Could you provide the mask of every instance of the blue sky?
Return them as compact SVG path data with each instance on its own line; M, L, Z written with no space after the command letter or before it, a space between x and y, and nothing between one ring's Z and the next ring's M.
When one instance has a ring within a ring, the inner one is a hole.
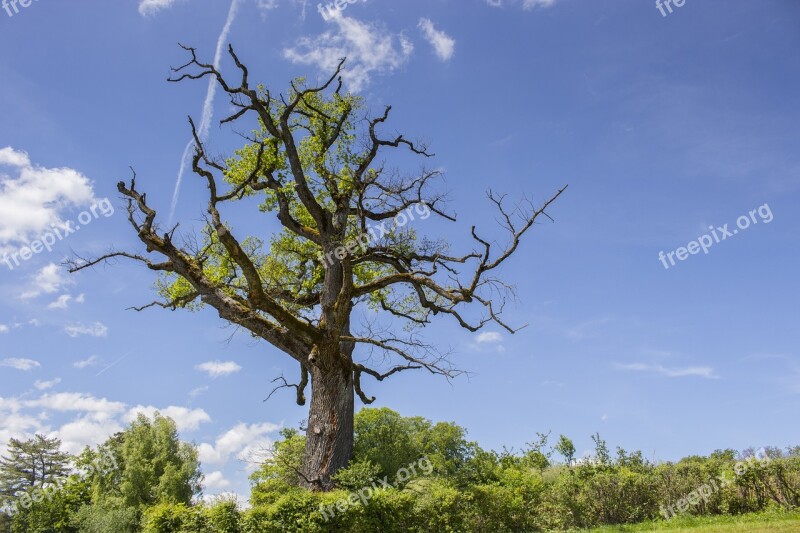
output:
M241 139L215 122L230 109L224 96L208 99L207 82L166 83L170 68L186 61L177 42L197 47L202 59L212 59L218 42L233 43L254 78L279 91L295 76L322 79L339 56L348 55L347 85L376 110L393 105L392 129L430 142L459 223L420 222L417 230L466 251L472 223L494 236L494 215L483 193L488 189L541 201L567 182L570 188L550 211L556 222L537 226L501 274L516 286L519 300L505 315L512 324L529 326L513 336L494 328L473 335L444 320L428 328L428 341L453 350L453 363L472 374L451 383L418 372L367 388L381 407L461 424L486 448L520 447L548 429L572 437L581 452L591 448L590 435L598 430L609 442L663 461L726 447L800 444L796 415L800 406L798 308L800 160L800 4L792 0L689 0L663 15L652 1L504 0L358 1L323 17L314 3L280 0L172 0L59 2L42 0L0 15L0 259L86 211L81 229L14 266L0 265L0 441L42 432L59 436L73 452L123 428L134 412L160 410L178 420L182 436L199 444L209 494L231 491L247 495L248 457L271 443L280 427L297 426L306 414L285 390L264 404L275 376L295 374L288 357L222 324L214 312L127 311L154 298L152 273L122 262L69 277L59 265L72 252L91 257L113 247L139 250L114 185L135 167L139 185L166 224L188 132L186 117L214 113L208 129L210 151L229 154ZM175 218L187 232L196 226L204 205L204 186L188 173L177 197ZM693 255L679 249L727 224L731 231L750 220L737 234ZM252 210L230 214L236 224L268 233L276 221ZM658 253L672 254L675 265L665 269Z

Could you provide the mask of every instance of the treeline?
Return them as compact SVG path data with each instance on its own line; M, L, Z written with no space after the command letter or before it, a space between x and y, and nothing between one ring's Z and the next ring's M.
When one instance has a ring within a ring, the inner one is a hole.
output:
M195 447L178 441L173 422L158 416L153 422L141 417L125 432L116 436L95 451L86 451L80 459L86 465L109 453L118 466L110 471L95 470L86 477L62 486L56 494L10 516L0 517L0 531L37 532L257 533L272 532L519 532L552 531L670 519L679 515L732 515L780 509L794 509L800 506L800 449L719 450L706 457L688 457L676 463L652 464L641 452L611 451L599 434L593 437L595 448L592 458L576 460L574 444L564 435L551 444L548 435L540 435L522 451L488 451L467 440L465 429L451 423L433 423L420 417L404 417L386 408L361 410L356 416L355 456L350 466L337 475L337 491L319 494L299 488L304 437L295 430L284 430L272 453L252 476L251 507L245 510L234 501L222 499L213 504L199 504L199 467Z

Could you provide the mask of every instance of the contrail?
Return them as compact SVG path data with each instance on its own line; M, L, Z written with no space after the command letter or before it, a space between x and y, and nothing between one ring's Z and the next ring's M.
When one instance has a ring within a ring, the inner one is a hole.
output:
M198 132L198 136L202 142L207 138L213 113L213 105L217 84L215 77L209 78L209 84L207 93L203 108L201 120ZM224 46L238 10L239 0L232 0L225 25L218 39L214 60L214 68L219 69ZM193 138L186 146L182 155L178 174L172 199L169 217L169 224L171 224L177 205L182 179L185 172L194 143Z
M98 377L105 372L115 366L120 362L126 358L132 353L133 353L133 349L123 356L96 374L96 377Z

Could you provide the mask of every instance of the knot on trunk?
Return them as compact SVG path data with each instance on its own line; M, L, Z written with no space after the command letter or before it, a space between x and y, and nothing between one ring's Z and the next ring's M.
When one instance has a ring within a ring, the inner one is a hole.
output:
M317 361L317 358L319 353L318 346L314 345L308 357L308 361L311 365L315 365Z

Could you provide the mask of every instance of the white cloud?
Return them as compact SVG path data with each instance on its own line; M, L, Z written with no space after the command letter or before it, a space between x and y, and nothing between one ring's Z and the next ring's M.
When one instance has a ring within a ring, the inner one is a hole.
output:
M390 73L405 65L413 52L413 45L403 34L393 35L384 28L344 16L338 9L330 13L327 23L335 27L314 38L306 37L300 38L296 47L284 49L284 57L294 63L317 66L326 76L333 72L341 58L348 58L342 76L352 91L359 92L370 83L372 75Z
M46 433L50 431L49 427L43 426L41 421L35 417L25 414L20 414L18 402L15 398L5 399L0 396L0 455L5 455L7 442L12 438L19 438L23 439L32 438L35 433Z
M171 406L161 409L151 406L146 407L139 405L128 410L124 417L124 421L129 423L135 420L139 412L152 419L154 415L157 411L163 416L171 418L175 421L178 431L192 431L198 429L201 423L210 422L212 418L202 409L197 409L191 410L185 407Z
M553 6L557 0L523 0L523 9L530 10L534 9L538 7L545 8Z
M10 147L0 149L0 165L15 167L30 167L31 163L28 154L22 151L17 151Z
M124 403L96 397L88 393L68 393L44 394L37 399L25 400L17 397L5 398L0 395L0 455L5 454L5 444L12 438L28 439L37 433L60 438L64 449L71 453L79 453L86 446L95 446L105 441L112 435L123 430L132 419L132 413L143 412L149 415L158 410L153 407L135 407L131 409ZM208 414L199 409L191 410L181 407L170 406L164 409L158 409L164 415L174 419L179 430L194 430L202 423L210 420ZM47 424L51 412L64 413L73 418L61 426L54 429ZM259 436L259 431L252 431L246 434L254 438ZM36 415L25 413L25 409L38 411Z
M20 413L21 409L39 409L43 407L38 401L26 402L22 401L18 398L6 398L0 397L0 456L6 452L6 444L11 438L26 439L32 438L36 434L41 434L62 439L62 449L70 453L79 453L87 445L93 446L104 441L113 434L123 429L114 419L98 417L95 413L84 414L55 430L45 422L50 418L44 410L36 416Z
M522 0L522 8L525 10L532 10L538 8L546 8L551 7L556 4L556 0ZM503 0L486 0L487 5L494 7L503 7ZM517 3L514 1L510 1L507 3Z
M162 10L170 7L178 1L176 0L140 0L138 11L143 16L150 16Z
M205 475L205 479L203 485L208 490L217 490L224 489L230 486L232 484L227 480L225 479L223 473L219 471L215 471Z
M74 281L68 278L65 271L60 267L54 263L50 263L41 269L33 276L28 290L21 294L19 298L26 299L35 298L43 294L51 294L59 291L63 288L68 285L74 284Z
M56 378L52 380L44 381L38 380L34 382L34 387L39 390L46 390L51 388L58 384L62 381L61 378Z
M202 386L191 390L189 394L190 398L194 399L201 395L209 390L209 386Z
M215 444L201 443L198 447L200 461L209 464L223 464L233 456L242 460L246 460L256 453L263 452L271 447L273 442L266 435L281 428L277 425L268 423L247 425L248 424L240 423L217 438Z
M426 39L433 47L436 53L437 57L443 61L447 61L453 56L455 47L455 40L442 31L436 29L433 22L426 18L421 18L418 25L422 31Z
M27 153L7 147L0 149L0 212L4 214L0 220L0 253L13 253L15 249L28 243L53 227L63 227L66 223L62 217L63 212L74 208L91 205L96 201L91 182L88 178L75 170L67 168L44 168L32 164ZM3 169L11 169L13 176L6 173Z
M206 372L209 376L214 378L229 375L240 371L243 367L232 361L225 362L217 361L211 361L196 366L195 369L201 371Z
M28 371L34 368L42 366L41 364L35 360L19 358L9 358L0 360L0 367L9 367L17 370L24 371Z
M7 325L1 324L0 325L0 333L5 333L9 332L9 328Z
M100 362L100 357L93 355L86 359L76 362L72 365L76 368L82 369L88 367L96 365Z
M87 325L81 324L79 323L64 327L64 332L68 335L73 338L85 335L96 337L106 337L108 332L108 327L99 322Z
M56 411L67 412L75 411L91 413L94 419L99 420L103 420L114 417L125 410L125 403L112 401L103 398L99 398L87 393L66 393L45 394L38 399L25 401L24 406L31 408L42 408Z
M633 363L631 364L617 364L617 368L624 370L647 372L659 374L672 378L693 376L708 379L716 379L719 377L714 374L714 369L711 367L698 367L670 368L659 365L652 365L641 363Z
M47 305L48 309L67 309L69 305L69 302L73 299L71 295L67 294L64 294L59 296L56 300Z
M477 343L498 343L502 342L503 338L501 334L497 332L481 332L476 338Z
M265 11L271 10L277 8L279 3L278 0L257 0L257 5L260 10Z
M82 416L61 426L58 430L52 433L51 436L55 436L62 440L62 446L67 452L76 454L82 451L85 446L95 446L107 440L110 436L123 430L123 426L115 419L111 418L99 418L89 415L87 416Z
M47 305L48 309L68 309L70 302L73 302L81 304L85 302L85 297L83 293L78 296L73 298L70 294L64 294L59 296L56 300Z

